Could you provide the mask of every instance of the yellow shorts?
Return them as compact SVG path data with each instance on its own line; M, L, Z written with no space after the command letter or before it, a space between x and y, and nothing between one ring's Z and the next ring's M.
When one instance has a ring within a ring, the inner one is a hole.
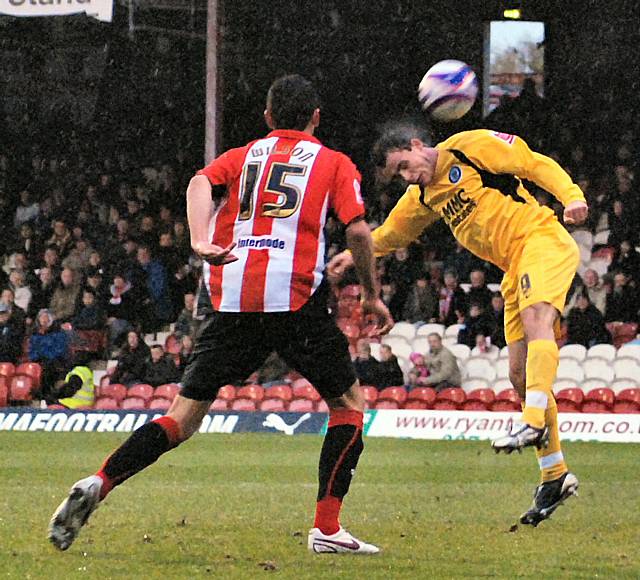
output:
M518 259L514 260L509 269L505 274L501 286L501 290L505 303L505 336L507 345L524 338L524 330L520 317L520 312L527 307L537 303L545 302L551 304L561 313L565 305L566 296L577 270L580 260L580 254L577 244L562 225L555 221L536 230L525 242L523 249ZM558 336L560 329L560 318L557 318L555 331Z

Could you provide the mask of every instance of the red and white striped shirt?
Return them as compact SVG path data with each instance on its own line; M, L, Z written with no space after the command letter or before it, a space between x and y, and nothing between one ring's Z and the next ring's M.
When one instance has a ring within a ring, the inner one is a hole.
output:
M204 265L203 275L215 310L227 312L271 312L296 311L305 304L321 283L325 266L325 243L324 226L330 208L345 225L365 213L360 191L360 175L348 156L323 146L316 138L304 132L289 130L275 130L265 137L243 147L229 150L197 173L207 176L212 185L224 185L227 189L226 198L213 216L209 229L211 243L224 247L235 241L237 245L233 251L239 260L222 266Z

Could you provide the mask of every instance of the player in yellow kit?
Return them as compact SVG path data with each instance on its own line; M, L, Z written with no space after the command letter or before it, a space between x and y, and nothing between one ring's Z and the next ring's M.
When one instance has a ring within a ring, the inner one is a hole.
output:
M409 186L384 223L372 233L376 256L383 256L416 240L424 228L443 218L459 242L477 256L498 266L505 272L501 288L505 301L505 334L509 349L510 380L524 398L522 424L509 434L492 442L494 450L509 453L527 446L535 446L542 475L542 482L536 489L532 506L521 518L522 523L536 525L551 515L562 501L577 491L578 480L567 468L560 446L556 405L552 390L559 358L555 337L568 290L579 263L578 246L549 208L540 206L522 184L521 179L530 180L556 197L564 206L564 221L568 224L581 224L586 218L588 209L583 193L566 172L552 159L532 151L523 140L515 136L486 130L461 132L434 147L429 146L429 137L419 128L409 124L387 128L374 147L374 157L384 179L402 178ZM328 266L330 276L338 279L353 260L347 252L335 256Z

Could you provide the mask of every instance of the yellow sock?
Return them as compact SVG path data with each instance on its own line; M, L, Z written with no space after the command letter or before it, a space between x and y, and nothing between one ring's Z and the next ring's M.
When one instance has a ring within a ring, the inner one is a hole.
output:
M538 429L545 426L545 413L549 400L553 398L552 387L557 371L559 356L557 344L553 340L540 339L529 342L526 366L526 393L525 406L522 416L524 422Z
M558 424L558 417L557 406L552 393L549 398L547 409L545 415L546 426L548 426L550 438L548 447L540 450L536 449L536 453L541 471L541 481L544 482L554 480L558 478L568 470L561 449Z

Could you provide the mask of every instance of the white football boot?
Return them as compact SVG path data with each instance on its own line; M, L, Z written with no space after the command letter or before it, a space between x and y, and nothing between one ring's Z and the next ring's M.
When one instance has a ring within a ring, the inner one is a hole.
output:
M60 550L67 550L76 538L82 526L88 521L89 517L99 504L102 479L96 475L92 475L77 482L73 485L67 498L62 502L54 513L49 523L48 537L54 546Z
M518 429L505 436L496 439L492 441L492 447L497 454L501 451L509 454L515 450L521 452L522 448L530 446L534 446L539 449L547 447L549 442L549 431L548 427L538 429L525 423Z
M325 535L318 528L314 528L309 531L308 540L308 548L311 552L333 554L337 553L364 554L377 554L380 550L377 546L360 541L342 527L335 534L329 535Z

